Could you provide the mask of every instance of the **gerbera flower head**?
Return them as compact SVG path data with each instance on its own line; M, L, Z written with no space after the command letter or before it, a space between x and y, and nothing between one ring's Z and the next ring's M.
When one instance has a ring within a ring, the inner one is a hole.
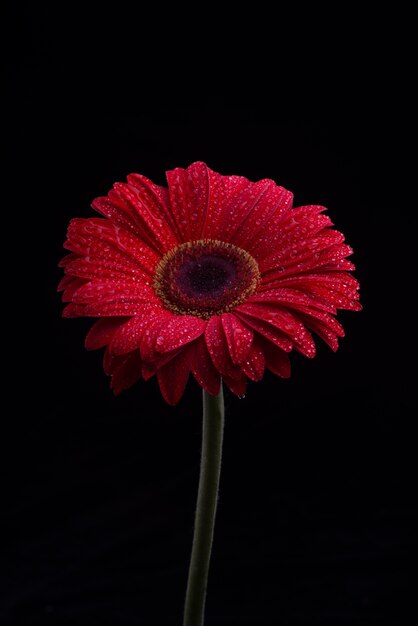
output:
M355 266L346 258L353 253L320 205L292 208L292 194L268 178L254 183L241 176L222 176L198 161L185 169L177 168L167 173L167 187L158 186L140 174L129 174L126 183L116 183L107 196L96 198L91 205L103 217L71 220L65 246L70 252L61 262L65 275L59 286L66 304L64 317L90 316L97 319L86 338L87 350L105 347L104 366L116 394L140 380L157 375L162 394L168 403L175 405L182 396L190 373L209 394L218 394L221 380L236 394L242 397L248 380L260 381L266 368L283 378L290 376L289 353L294 349L311 359L316 354L312 331L335 351L344 332L335 315L338 309L360 310L357 280L349 273Z

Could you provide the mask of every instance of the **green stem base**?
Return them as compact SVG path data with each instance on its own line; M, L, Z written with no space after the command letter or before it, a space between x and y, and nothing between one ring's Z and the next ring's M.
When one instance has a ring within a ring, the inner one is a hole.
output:
M212 396L203 390L203 422L202 445L200 472L192 551L189 569L188 580L185 603L183 626L203 626L207 584L210 558L212 547L220 476L224 423L224 408L222 384L218 396Z

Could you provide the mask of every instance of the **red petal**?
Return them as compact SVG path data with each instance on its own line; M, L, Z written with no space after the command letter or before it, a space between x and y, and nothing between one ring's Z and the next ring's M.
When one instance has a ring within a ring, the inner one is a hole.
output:
M228 376L237 379L241 376L241 369L233 364L230 356L226 339L222 326L221 318L218 316L214 316L208 321L205 333L205 339L208 350L216 369L224 376Z
M304 323L310 324L312 320L318 320L321 324L326 326L333 332L338 336L343 337L345 333L343 328L339 322L331 315L323 311L320 311L307 307L300 306L297 312L296 310L294 314L301 318Z
M152 214L161 217L163 224L167 224L171 230L176 236L177 241L181 241L180 234L172 214L170 204L168 188L156 185L144 176L139 174L134 173L127 176L128 183L137 189L139 196L143 198L146 205L151 210Z
M129 316L134 315L138 316L151 311L160 312L162 308L157 300L153 301L150 299L130 297L120 297L115 299L115 302L108 302L104 301L103 303L99 301L86 304L86 315L108 316L111 311L120 311L119 315ZM114 313L112 314L116 315L119 313Z
M122 202L118 201L118 197L110 197L111 192L109 192L109 197L103 196L95 198L92 203L91 207L114 223L124 226L128 232L132 232L137 236L139 236L138 227L136 220L136 216L132 214L132 211Z
M210 356L203 336L194 344L193 356L193 360L191 368L193 375L200 386L212 395L216 395L219 393L221 378L219 373L215 367Z
M172 210L183 241L202 238L209 238L230 241L233 233L241 226L243 217L250 212L253 206L250 202L255 202L267 184L272 185L272 181L261 181L257 183L252 183L243 177L235 176L223 176L213 171L201 162L196 162L186 169L178 168L167 173L167 179L169 187Z
M253 248L257 248L257 259L261 260L271 255L272 250L279 250L289 246L299 241L303 241L316 235L325 228L333 225L329 217L321 214L325 210L325 207L314 205L309 205L288 210L283 216L283 212L277 212L257 235L252 244Z
M238 176L222 176L217 187L217 193L214 198L211 205L211 210L208 214L204 233L206 237L229 242L239 223L240 217L234 214L231 208L235 201L242 191L250 188L252 184L246 178Z
M327 304L306 292L290 288L285 288L279 287L266 290L271 285L266 285L265 290L256 293L247 300L247 303L264 303L273 306L277 305L278 306L297 310L301 306L308 306L313 307L330 312L336 312L336 308L331 304Z
M223 381L232 392L239 397L242 398L245 396L247 380L248 380L245 374L242 374L240 378L237 379L226 376L223 376Z
M144 320L144 331L141 338L140 351L142 360L146 362L157 360L157 361L163 358L161 354L157 350L157 340L166 324L175 316L164 308L155 315L147 316Z
M265 364L265 360L264 355L261 349L257 344L258 343L253 343L249 354L246 360L242 364L242 368L244 372L251 380L256 381L261 380L264 374Z
M281 278L286 274L291 275L310 272L313 270L318 271L324 271L324 267L339 270L342 268L342 263L345 257L350 256L353 252L351 247L345 244L339 244L315 254L310 258L304 260L288 267L283 271L279 270L277 276ZM269 275L270 279L274 279L275 274L273 273Z
M92 203L92 207L112 221L124 226L127 230L132 232L145 241L152 247L162 252L178 243L175 235L170 227L167 191L155 185L142 176L133 174L128 179L130 184L116 183L107 197L96 198Z
M183 350L166 364L158 370L157 375L161 393L168 404L173 405L177 404L184 392L188 379L193 359L193 354L194 346L190 345Z
M258 340L261 344L265 359L265 364L267 368L275 374L283 378L289 378L291 373L291 368L289 356L274 344L266 340L259 338Z
M68 318L85 316L92 317L128 317L141 315L141 312L147 307L152 306L148 303L135 301L134 303L127 300L122 302L98 304L95 303L87 304L70 303L63 311L63 317ZM158 305L156 305L156 309L158 309Z
M121 183L116 183L113 190L109 193L108 197L119 206L126 206L134 216L136 227L136 232L140 238L147 242L152 247L163 253L168 249L172 248L178 243L177 239L172 230L167 224L166 216L169 208L161 210L152 199L150 203L151 196L142 192L132 185Z
M126 322L126 318L120 317L116 317L112 318L106 318L100 319L94 323L87 335L85 341L85 346L87 350L93 350L98 349L110 343L111 340L118 328Z
M192 164L188 169L177 168L167 174L172 210L182 237L183 241L204 237L229 241L236 235L238 244L240 237L238 231L242 228L241 237L244 242L254 235L254 223L258 220L261 224L282 204L286 207L291 194L276 185L273 181L265 180L253 183L243 177L235 176L221 176L200 162Z
M139 352L137 349L136 351L122 358L122 359L114 369L112 374L111 383L111 387L113 390L115 395L117 395L122 391L134 385L138 381L141 376L141 361Z
M258 258L260 251L260 242L256 243L257 236L266 225L271 223L271 218L274 214L277 220L280 214L280 218L290 209L292 202L293 194L278 185L271 180L267 179L252 184L248 189L242 191L234 200L231 204L229 209L231 213L237 214L241 218L237 228L231 238L231 242L245 249Z
M335 352L338 348L338 337L343 337L345 333L343 328L339 322L332 316L321 311L317 311L310 309L307 307L301 307L300 312L298 312L298 316L302 319L303 323L325 341L331 348Z
M173 215L182 241L198 240L210 236L207 231L213 220L214 211L223 206L223 177L211 170L203 162L196 162L186 169L178 168L166 173Z
M259 266L260 272L264 275L268 272L276 272L287 268L301 265L313 259L318 261L321 253L334 247L342 248L342 243L344 240L344 235L334 230L328 229L323 231L316 237L300 241L287 247L281 248L260 262ZM344 256L348 256L347 252Z
M274 307L265 304L251 303L245 303L236 308L241 312L253 318L261 320L278 329L294 342L294 347L300 352L309 358L315 357L315 344L310 334L298 318L284 308L278 306Z
M62 302L70 302L75 301L74 297L77 291L86 284L86 279L82 278L78 278L73 276L67 276L63 277L71 279L71 283L69 280L62 296Z
M57 288L57 292L63 291L69 287L75 282L79 280L79 279L73 276L69 275L64 275L60 281Z
M169 352L179 347L183 346L199 337L205 330L207 322L200 318L190 315L173 315L173 317L167 321L161 329L160 333L156 340L156 347L157 351L162 353Z
M360 310L363 308L358 301L359 295L356 290L348 289L340 285L334 285L334 290L328 286L309 284L309 293L313 295L318 300L331 305L338 309L356 310Z
M293 342L286 337L283 332L271 324L243 313L238 308L234 310L234 314L241 319L244 323L250 327L263 337L265 337L274 343L283 350L287 352L291 351L293 347Z
M71 318L82 317L86 315L85 312L85 305L81 305L70 303L72 304L67 305L63 310L62 315L65 318Z
M225 192L223 211L219 214L216 227L219 239L234 242L237 246L245 247L245 242L250 242L254 234L278 207L283 211L291 200L292 194L279 187L272 181L266 179L253 183L244 178L238 177L224 177ZM256 250L253 245L250 251Z
M123 227L108 220L96 218L81 219L77 217L70 222L67 233L67 239L64 246L73 252L81 255L88 260L94 258L109 262L110 261L123 271L132 272L141 270L141 274L153 275L154 269L160 257L156 252L137 236L128 231Z
M165 353L164 355L159 355L156 360L144 362L142 364L142 377L147 381L158 372L158 370L171 360L175 356L181 352L182 348L180 348L169 353Z
M127 266L117 262L116 259L108 259L90 256L86 258L78 255L69 262L65 269L66 274L92 280L97 279L98 281L109 280L129 285L142 284L151 284L150 275L145 274L142 270Z
M147 303L138 301L131 301L128 300L121 302L98 304L93 303L86 305L73 305L83 307L84 312L83 314L87 316L99 317L122 316L128 317L140 315L142 310L142 307L147 305Z
M153 363L149 362L145 363L146 362L142 362L142 366L141 373L142 377L146 382L150 379L157 373L158 369L154 361Z
M72 253L67 255L60 260L58 264L58 267L65 268L76 259L79 259L79 255L74 253Z
M141 362L138 350L129 354L121 356L115 356L111 355L108 348L104 352L103 366L106 374L112 376L111 387L116 395L125 389L133 385L140 378L141 368Z
M318 268L317 272L348 271L352 271L356 269L355 265L350 261L346 259L342 259L334 262L327 263ZM352 250L350 253L351 254Z
M310 320L307 324L308 327L320 337L323 341L329 345L334 352L338 350L338 338L336 334L327 327L319 322L314 320Z
M101 281L95 280L95 281L84 283L79 287L73 295L72 299L74 303L85 304L93 304L99 307L101 304L118 303L122 303L127 300L131 302L148 302L153 299L157 301L154 290L148 285L139 283L135 284L123 284L112 281Z
M240 321L237 317L230 313L226 313L221 316L223 329L231 358L233 363L237 365L245 360L250 350L253 339L253 331L247 326Z
M144 328L144 317L135 316L121 326L114 335L112 340L109 346L109 350L112 355L123 355L139 348Z
M104 353L103 358L103 365L104 371L106 375L111 375L115 370L118 365L123 362L127 355L119 356L115 356L110 353L109 347L107 347Z
M359 287L359 283L352 275L345 272L334 272L324 273L320 271L313 273L306 273L299 275L283 277L280 281L280 285L284 287L294 287L298 289L305 289L307 285L313 284L320 285L329 285L333 288L341 288L342 293L355 292Z

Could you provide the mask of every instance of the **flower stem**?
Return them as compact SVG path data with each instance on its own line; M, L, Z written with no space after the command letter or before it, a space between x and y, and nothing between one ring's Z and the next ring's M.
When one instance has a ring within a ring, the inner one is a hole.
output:
M183 626L203 626L207 583L210 558L213 540L221 464L224 421L224 405L222 383L218 396L212 396L203 390L203 422L202 445L200 472L193 541L185 603Z

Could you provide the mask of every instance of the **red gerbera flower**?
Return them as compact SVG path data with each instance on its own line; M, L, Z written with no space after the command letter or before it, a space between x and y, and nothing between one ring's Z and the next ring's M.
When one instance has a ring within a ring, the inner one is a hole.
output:
M164 399L171 404L177 403L183 393L190 373L209 394L217 395L221 379L236 395L244 395L248 379L260 381L266 368L286 379L290 374L289 352L294 349L311 359L316 353L310 330L318 335L335 351L344 332L334 315L338 309L360 310L357 281L347 272L355 268L347 258L352 252L341 233L329 227L333 225L322 206L312 205L292 208L292 194L268 179L253 183L241 176L222 176L198 161L186 169L177 168L167 173L168 188L157 186L139 173L128 176L128 183L116 183L107 196L95 199L92 205L104 218L72 219L65 247L72 252L61 261L66 273L58 288L64 291L65 317L99 317L86 337L87 350L105 347L104 368L116 393L131 386L140 378L148 379L156 373Z

